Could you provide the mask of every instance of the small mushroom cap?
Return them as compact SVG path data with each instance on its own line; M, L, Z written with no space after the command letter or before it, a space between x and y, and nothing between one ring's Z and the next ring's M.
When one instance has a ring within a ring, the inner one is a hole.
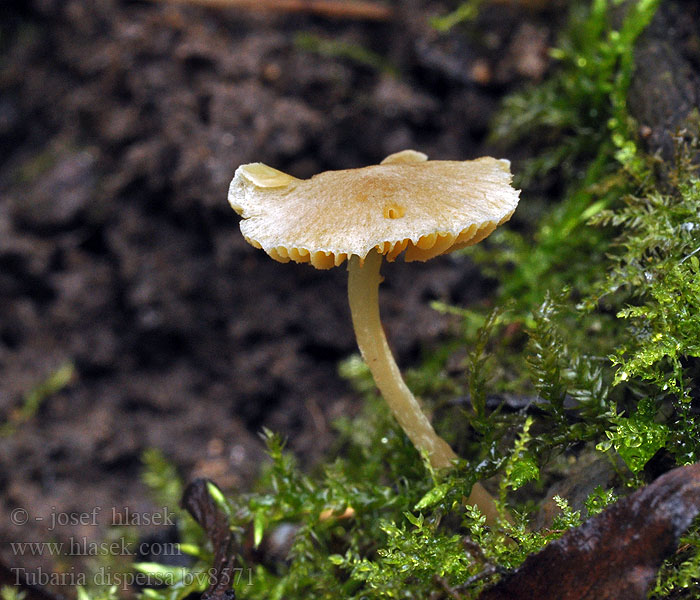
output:
M310 262L315 268L324 269L339 265L350 256L357 255L362 261L373 248L392 262L404 250L406 261L422 261L481 241L512 215L518 203L519 191L511 187L510 161L485 157L469 161L428 161L426 155L411 149L388 156L381 164L357 169L323 172L307 180L298 179L260 163L242 165L237 169L229 190L229 203L242 218L240 228L246 240L280 262Z

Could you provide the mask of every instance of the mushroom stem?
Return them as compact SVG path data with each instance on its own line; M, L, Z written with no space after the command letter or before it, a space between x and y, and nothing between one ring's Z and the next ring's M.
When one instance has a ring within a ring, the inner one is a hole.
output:
M388 345L379 314L378 289L382 279L379 273L383 256L374 250L365 257L364 265L358 256L352 256L349 262L348 295L354 329L360 351L373 376L376 384L402 429L419 451L426 451L432 466L437 469L451 467L457 456L450 446L436 433L415 397L405 383ZM487 491L477 482L473 487L467 503L477 505L491 524L500 516L493 499Z
M349 263L348 294L353 324L359 349L373 376L376 384L400 425L417 449L427 451L431 464L436 468L449 467L457 457L449 445L437 434L412 393L406 385L390 350L380 320L378 298L378 289L381 281L380 270L382 255L375 251L370 251L362 266L359 257L353 256Z

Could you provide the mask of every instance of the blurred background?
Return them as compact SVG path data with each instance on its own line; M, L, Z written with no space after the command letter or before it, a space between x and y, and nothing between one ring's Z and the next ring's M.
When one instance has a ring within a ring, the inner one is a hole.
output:
M143 451L157 447L185 479L207 475L227 489L247 489L265 456L258 432L265 426L283 435L303 463L310 464L333 449L333 418L357 411L359 399L337 373L338 362L356 351L345 293L345 268L319 272L306 265L278 264L243 241L226 192L237 165L258 160L302 178L323 170L368 166L401 149L415 148L435 159L466 159L502 151L489 141L489 124L504 94L543 77L549 67L548 50L566 17L565 3L507 0L466 3L413 0L244 1L4 0L0 6L0 497L0 541L42 541L51 537L36 516L85 513L95 506L154 510L140 477ZM444 257L428 264L387 264L382 294L384 324L401 366L411 366L455 325L429 307L431 299L463 304L486 301L492 285L465 257ZM2 565L57 568L50 556L16 556L5 542L0 548ZM60 529L54 536L86 535L99 540L95 527L77 523ZM17 524L8 516L19 507L28 511L28 523Z

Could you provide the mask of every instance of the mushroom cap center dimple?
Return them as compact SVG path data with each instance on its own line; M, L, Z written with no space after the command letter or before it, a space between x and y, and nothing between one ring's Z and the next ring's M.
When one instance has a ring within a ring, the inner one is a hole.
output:
M383 212L384 218L389 219L398 219L404 216L406 211L405 207L397 203L393 203L385 206Z

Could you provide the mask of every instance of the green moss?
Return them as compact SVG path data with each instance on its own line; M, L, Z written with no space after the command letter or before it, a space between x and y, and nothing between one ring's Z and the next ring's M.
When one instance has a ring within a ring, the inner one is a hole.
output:
M529 214L537 215L536 223L521 213L516 218L525 218L535 233L520 235L510 230L497 231L492 241L503 246L496 265L510 264L514 270L503 283L502 298L516 298L521 316L541 302L547 292L568 287L585 292L599 276L604 266L609 232L587 226L588 220L602 209L611 205L629 188L631 172L638 178L646 165L637 152L634 125L627 111L626 98L633 69L634 42L650 21L656 10L659 0L640 0L628 3L627 15L618 29L611 23L615 2L596 0L588 7L581 3L573 3L570 25L551 54L558 63L554 73L544 82L508 97L494 123L493 136L499 141L531 149L531 157L517 168L516 183L528 191ZM565 197L558 205L532 210L537 191L534 185L554 179L567 185ZM493 263L493 255L480 247L475 254L484 263Z
M649 597L654 600L665 598L671 598L675 600L694 600L697 596L697 591L700 584L700 525L696 522L681 540L677 554L663 566L658 575L656 583Z
M20 590L16 587L12 587L8 585L3 585L0 589L0 600L24 600L26 597L26 592Z
M551 529L530 532L530 513L542 499L542 483L560 471L562 453L594 448L628 467L619 469L620 490L645 484L647 462L660 452L680 464L699 460L700 429L692 404L700 397L700 261L700 186L679 145L679 161L660 167L639 150L625 100L631 74L634 41L653 16L657 1L631 2L619 28L612 27L613 2L594 0L589 8L573 7L571 24L554 54L560 65L547 82L510 98L496 124L496 135L519 144L528 139L544 141L522 171L523 203L519 234L507 227L470 253L502 283L494 307L438 307L464 318L461 335L445 344L406 378L435 414L436 426L454 445L463 460L449 473L436 474L400 431L376 393L367 368L357 356L346 360L339 369L367 403L358 418L339 420L337 456L311 473L302 472L277 435L264 434L272 462L253 493L219 499L229 517L239 555L236 564L251 576L233 583L238 598L476 598L482 589L552 539L613 502L617 492L599 487L590 491L584 516L564 499L556 499L561 511ZM653 597L690 598L687 588L700 580L698 530L695 526L685 537L683 549L663 567ZM476 480L490 480L502 509L515 514L514 522L489 528L480 512L463 504ZM194 561L187 573L199 575L211 568L212 550L196 527L188 527L182 533ZM286 526L295 531L287 558L271 564L245 548L264 548L266 540ZM553 177L563 183L563 198L547 212L528 209L539 192L534 183ZM172 475L157 456L148 461L153 487L170 497ZM143 592L154 600L176 600L207 586L195 577L196 584ZM494 401L505 393L523 402L516 411ZM458 368L446 366L460 349L464 357Z
M431 26L437 30L443 32L447 31L460 23L468 21L472 21L478 16L481 6L485 0L469 0L460 4L451 12L445 15L433 17L430 21Z
M0 437L13 435L18 427L32 419L40 409L42 404L53 395L58 393L68 386L75 377L75 366L71 363L65 363L54 371L43 381L38 384L23 397L21 406L11 412L7 421L0 424Z
M398 78L398 69L387 59L381 55L361 45L323 38L314 34L306 32L298 32L294 39L295 45L302 50L315 53L323 56L348 60Z

